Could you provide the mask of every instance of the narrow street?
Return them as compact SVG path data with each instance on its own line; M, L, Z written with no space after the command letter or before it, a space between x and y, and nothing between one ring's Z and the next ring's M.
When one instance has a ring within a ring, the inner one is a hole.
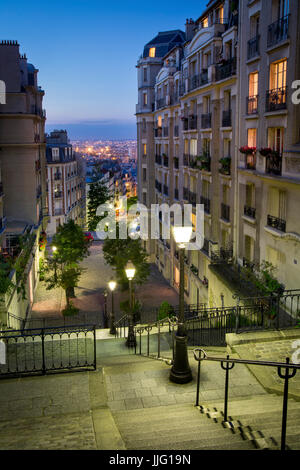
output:
M84 313L93 315L100 315L102 319L102 324L104 327L105 298L103 294L108 282L113 276L113 270L105 263L102 250L103 242L93 242L90 248L90 256L84 260L83 265L85 270L80 279L79 286L75 289L76 297L73 301L76 306ZM178 296L175 290L167 283L159 272L156 266L151 265L151 272L148 280L144 285L136 287L136 297L142 304L143 313L145 320L163 301L167 301L173 305L177 305L178 301ZM43 282L40 282L35 295L35 299L31 314L31 318L50 317L62 317L61 312L65 304L65 296L63 290L57 289L51 291L47 291ZM128 293L116 290L114 294L116 319L120 318L122 314L119 307L121 301L128 299ZM107 298L107 311L110 312L111 306L111 295L109 294Z

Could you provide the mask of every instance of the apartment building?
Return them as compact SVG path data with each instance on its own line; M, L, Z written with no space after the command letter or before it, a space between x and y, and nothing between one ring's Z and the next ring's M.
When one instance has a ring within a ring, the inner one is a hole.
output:
M79 225L85 227L85 176L80 173L80 163L77 158L69 141L66 130L55 130L46 136L47 148L47 192L48 198L49 220L47 232L52 237L56 232L58 227L63 224L68 220L72 219Z
M162 51L157 45L172 32L161 33L145 46L144 53L138 62L138 103L136 112L138 133L138 199L146 205L178 202L193 205L192 223L195 224L195 204L204 204L204 244L202 250L186 253L185 286L186 301L191 304L231 305L236 288L223 268L224 264L231 263L239 265L266 260L281 268L277 277L289 288L296 287L299 276L299 246L300 222L295 215L299 192L299 109L291 101L292 83L299 75L299 3L295 1L272 0L234 1L209 1L206 9L197 20L187 19L185 32L176 32L183 39L174 41ZM179 281L178 253L173 239L166 240L162 238L145 244L150 255L171 285L178 287ZM258 150L265 153L268 146L273 152L263 157ZM165 218L161 215L161 232ZM294 12L292 19L289 10Z
M38 281L39 260L44 255L39 249L39 238L47 223L45 136L44 135L45 115L43 108L43 100L44 92L38 85L38 70L27 61L26 55L20 55L19 44L15 41L0 41L0 78L5 84L6 91L5 104L0 104L0 165L1 169L0 202L0 245L2 266L13 267L9 276L15 286L10 292L2 291L0 309L0 324L8 325L9 321L9 314L24 318L30 308ZM24 295L17 289L21 284ZM23 274L19 269L25 265ZM18 270L14 269L18 264Z

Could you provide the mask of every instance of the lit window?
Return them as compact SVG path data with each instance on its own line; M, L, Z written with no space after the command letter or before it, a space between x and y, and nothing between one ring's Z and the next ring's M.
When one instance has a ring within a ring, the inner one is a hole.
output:
M153 57L155 57L156 49L157 48L153 47L151 49L150 47L149 53L149 57L155 58Z
M254 73L249 74L249 96L253 97L258 95L258 72L254 72Z
M146 156L147 154L147 145L145 144L143 144L143 155Z
M202 27L205 28L209 27L208 26L208 17L207 17L203 20L202 25Z
M286 87L287 64L287 60L285 59L281 61L270 65L270 89L272 90Z
M256 141L257 129L255 128L250 128L252 129L248 129L248 146L251 147L256 147Z
M148 100L147 93L144 93L143 96L143 105L146 106L147 106L148 102Z

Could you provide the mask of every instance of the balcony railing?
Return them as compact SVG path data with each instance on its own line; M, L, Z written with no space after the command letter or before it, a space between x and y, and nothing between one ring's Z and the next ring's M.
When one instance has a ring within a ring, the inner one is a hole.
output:
M251 218L255 219L256 217L256 209L252 207L245 205L244 208L244 215Z
M189 91L191 91L195 89L208 83L208 70L204 68L203 72L198 75L195 75L189 78Z
M174 167L175 169L179 169L179 161L178 157L174 157L173 161L174 165Z
M286 221L277 217L276 217L269 215L268 214L267 220L267 224L268 226L276 229L282 232L286 232Z
M186 131L189 129L189 121L187 117L185 117L181 120L183 120L183 130Z
M245 165L246 169L252 170L256 170L256 155L251 154L247 154L246 156L245 154Z
M190 117L189 115L188 122L188 127L190 130L194 130L197 129L197 116L195 115L191 115Z
M155 187L157 191L161 193L162 191L162 185L157 179L155 182Z
M168 168L169 166L169 160L168 156L164 156L163 159L163 166Z
M169 190L167 185L164 185L163 188L163 194L166 196L170 195L169 194Z
M162 165L162 156L160 155L156 155L155 158L155 163L159 165Z
M189 199L189 192L188 188L184 187L183 190L183 199L188 201Z
M203 204L204 206L204 212L207 212L205 213L210 214L210 199L207 198L203 196L201 196L200 199L200 204Z
M208 154L203 160L200 160L200 166L201 170L206 170L204 171L210 172L211 170L211 158Z
M281 18L268 26L268 30L267 47L271 47L288 38L289 20L289 15L286 16Z
M226 61L222 64L216 66L215 78L217 82L218 81L219 81L230 77L236 73L236 58L233 58Z
M156 109L159 109L165 106L166 106L166 97L165 97L158 99L156 102Z
M230 221L230 206L227 205L223 203L221 203L221 218L225 220L226 221Z
M248 56L247 54L248 60L259 55L260 53L259 47L260 37L258 34L257 36L253 38L248 41Z
M222 127L231 127L232 124L231 109L229 110L224 110L222 114Z
M162 127L157 127L159 128L155 128L155 137L162 137Z
M201 114L201 128L203 129L207 128L211 128L211 113Z
M279 154L273 154L275 155L270 155L266 157L266 173L269 174L273 174L279 176L282 174L282 156Z
M248 115L255 114L258 112L258 95L254 95L252 96L248 96L246 100L246 112Z
M169 135L169 130L167 126L166 125L163 129L163 135L164 137L168 137Z
M287 105L287 87L284 87L280 88L274 89L266 91L266 112L270 112L279 110L284 109L286 109Z
M189 154L184 154L183 157L183 165L185 166L189 166Z

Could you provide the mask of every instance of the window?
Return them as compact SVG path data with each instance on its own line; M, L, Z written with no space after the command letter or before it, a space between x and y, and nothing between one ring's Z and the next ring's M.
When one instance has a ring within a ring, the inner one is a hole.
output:
M270 90L286 87L287 62L287 58L279 62L273 63L270 66Z
M247 183L246 186L246 206L249 207L254 207L254 190L255 188L253 184L251 183Z
M271 188L269 189L268 200L268 211L271 216L284 220L286 220L286 192L280 190L276 188Z
M146 106L147 106L148 102L148 97L146 92L144 93L143 94L143 105Z
M254 239L251 237L247 235L245 235L244 244L244 249L245 259L248 261L253 261L254 257Z
M208 17L204 18L202 22L202 26L203 28L207 28L208 26Z
M156 49L157 48L154 47L150 48L149 53L149 57L154 58L156 54Z
M146 156L147 154L147 144L143 144L143 156Z
M144 67L143 70L143 79L145 83L147 80L147 67Z
M162 116L158 116L158 127L162 127Z
M60 160L59 159L59 148L52 148L52 159L56 161Z
M249 74L249 96L257 96L258 94L258 72L254 72Z
M275 150L281 154L283 153L284 135L284 128L268 128L268 147L273 148L271 149Z
M248 129L248 144L246 144L250 147L256 147L257 131L257 129L255 128L250 128L252 129Z
M195 156L197 155L197 139L191 139L190 144L190 155Z
M147 180L147 169L145 168L143 168L143 181L146 182Z

